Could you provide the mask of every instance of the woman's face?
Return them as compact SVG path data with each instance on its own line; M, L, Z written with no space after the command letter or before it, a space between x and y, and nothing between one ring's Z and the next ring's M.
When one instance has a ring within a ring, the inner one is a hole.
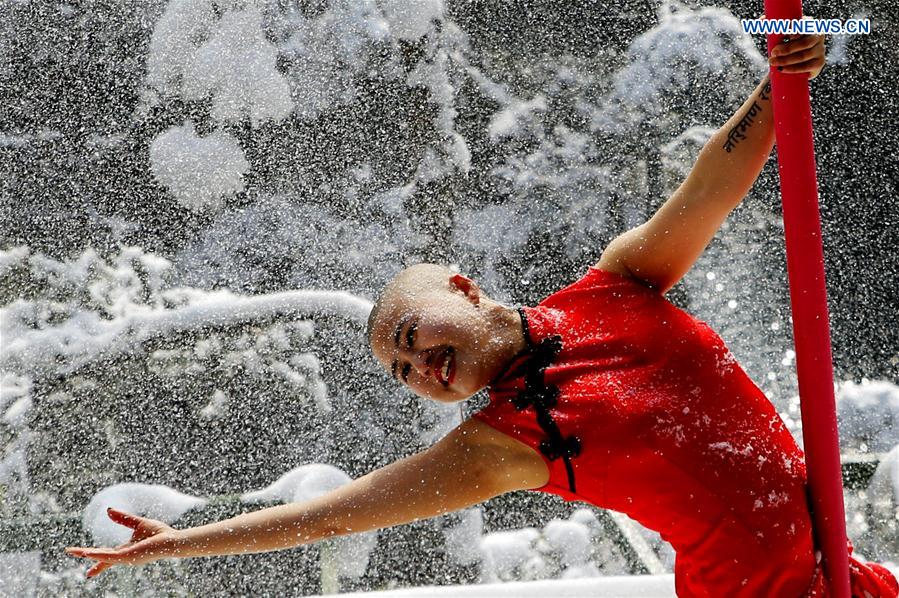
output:
M466 399L488 385L496 368L495 348L491 347L493 336L488 321L480 307L476 288L474 297L451 284L448 289L403 292L399 290L386 300L373 327L371 346L376 357L392 376L421 397L444 402L454 402Z

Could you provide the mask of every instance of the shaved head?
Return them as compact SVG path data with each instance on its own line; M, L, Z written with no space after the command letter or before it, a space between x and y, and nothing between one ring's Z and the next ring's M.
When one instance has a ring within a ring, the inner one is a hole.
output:
M453 273L449 268L441 265L429 263L421 263L407 267L399 273L385 286L370 312L367 324L367 338L371 341L375 324L384 306L392 301L413 299L431 291L450 290L449 280Z
M516 351L522 349L524 344L518 312L492 301L482 294L476 282L441 265L422 263L404 269L386 285L370 314L367 327L369 343L375 356L392 377L404 384L420 396L443 402L453 402L467 398L486 386Z

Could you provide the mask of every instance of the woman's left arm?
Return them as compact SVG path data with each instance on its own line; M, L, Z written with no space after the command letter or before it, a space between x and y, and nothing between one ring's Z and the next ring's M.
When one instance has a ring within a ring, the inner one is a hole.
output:
M773 115L770 82L767 75L728 121L707 141L685 181L646 223L628 231L613 240L605 250L597 267L629 274L644 281L661 293L666 292L687 272L714 236L727 216L743 199L754 183L767 160L774 143ZM811 78L817 75L824 63L824 36L801 36L772 50L771 65L792 73L808 73Z
M113 520L134 530L131 541L116 548L69 547L66 551L70 555L98 561L88 570L88 576L93 576L116 564L138 565L172 557L178 558L253 553L277 550L316 542L327 538L389 527L458 510L510 491L539 487L548 483L549 471L542 455L534 449L472 417L458 426L430 448L390 464L316 498L302 502L280 505L242 514L227 520L178 531L161 522L113 510L108 514Z

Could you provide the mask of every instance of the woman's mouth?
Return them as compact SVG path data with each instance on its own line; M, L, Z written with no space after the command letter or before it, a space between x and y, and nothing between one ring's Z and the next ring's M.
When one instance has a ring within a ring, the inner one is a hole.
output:
M449 386L453 382L455 375L455 352L452 347L448 347L436 357L433 369L436 380L445 387Z

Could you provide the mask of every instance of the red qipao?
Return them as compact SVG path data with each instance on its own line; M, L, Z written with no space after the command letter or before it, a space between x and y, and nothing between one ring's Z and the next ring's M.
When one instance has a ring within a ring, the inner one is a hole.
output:
M694 318L636 279L592 267L584 277L533 307L520 308L528 348L490 386L490 404L472 416L534 448L543 455L550 472L549 482L536 490L622 512L662 535L676 550L675 583L679 597L798 597L814 594L820 586L807 499L804 456L770 402L736 362L720 337L706 324ZM896 596L888 573L854 561L854 587L876 588L882 596Z

